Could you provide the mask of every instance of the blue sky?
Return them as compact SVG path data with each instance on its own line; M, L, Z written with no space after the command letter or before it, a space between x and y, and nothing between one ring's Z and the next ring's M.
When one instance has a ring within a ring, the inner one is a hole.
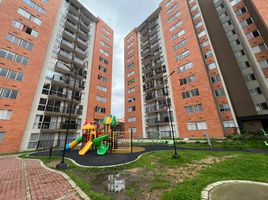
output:
M104 20L114 31L114 50L113 73L112 96L112 114L113 114L120 118L124 116L124 37L131 31L147 18L155 9L157 9L161 0L79 0L86 7L96 16L98 16Z

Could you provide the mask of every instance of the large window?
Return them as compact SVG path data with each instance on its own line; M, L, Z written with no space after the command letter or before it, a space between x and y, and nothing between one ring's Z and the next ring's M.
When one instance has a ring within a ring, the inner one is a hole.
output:
M23 73L18 72L11 70L5 68L0 66L0 76L1 76L11 79L19 81L22 81L24 76Z
M132 112L136 110L136 107L134 106L130 106L132 107L128 107L128 112Z
M23 9L21 8L19 8L17 12L24 17L31 21L40 26L42 22L40 19L34 16Z
M188 63L178 67L177 69L178 73L181 72L185 71L191 68L192 68L193 65L192 62L190 62Z
M190 51L188 50L187 50L183 52L182 53L177 55L176 57L176 61L179 61L183 59L184 58L188 57L190 55Z
M128 94L130 94L134 92L135 92L135 87L132 88L131 87L128 91Z
M166 13L166 15L170 15L177 7L178 9L178 4L176 2Z
M109 53L103 49L101 47L100 52L101 53L105 55L105 56L109 57Z
M12 111L10 110L6 110L0 109L0 120L10 120L12 115Z
M6 40L7 40L13 43L26 49L31 50L33 49L33 45L32 43L22 39L18 37L11 34L9 34L6 36Z
M182 95L183 99L191 98L192 97L199 96L200 94L198 88L196 88L191 90L183 92L182 91Z
M199 121L201 122L188 122L187 125L187 129L190 130L205 130L209 129L207 127L207 122L203 121Z
M185 46L188 42L188 40L186 39L182 41L181 41L175 45L174 44L173 48L175 51Z
M107 102L107 98L103 97L97 95L96 97L96 101L103 102L101 103L106 103Z
M5 133L4 132L0 132L0 143L2 143L3 142Z
M105 92L107 92L107 88L103 86L97 85L97 89L100 91Z
M230 111L230 108L229 104L219 104L218 107L220 112Z
M172 32L173 31L177 28L181 26L183 24L183 20L180 20L180 21L175 24L176 25L171 26L169 30Z
M97 106L95 108L95 112L102 113L106 113L106 108Z
M135 79L132 79L128 81L128 85L130 85L134 83L135 83Z
M221 89L214 90L215 97L216 96L225 96L225 93L223 88L219 88Z
M173 41L180 37L181 36L185 34L185 30L182 30L178 32L171 36L173 37L171 38L172 40Z
M184 85L195 81L196 79L195 75L191 75L184 78L180 79L179 78L180 85Z
M38 36L38 32L27 26L15 20L12 21L12 26L19 30L21 30L26 33L33 36L33 37L37 37Z
M223 124L224 128L232 128L236 127L235 124L236 123L232 120L227 120L229 121L223 121Z
M168 23L170 23L175 20L175 19L181 15L181 14L182 13L178 12L176 13L169 18L168 19Z
M108 60L104 59L103 57L99 57L99 60L102 62L106 64L108 64Z
M26 3L29 7L33 8L40 13L43 14L45 13L45 10L32 1L30 0L23 0L25 4Z
M185 106L184 105L185 112L189 114L191 113L202 112L203 111L203 107L202 104L195 104L197 105Z
M128 122L135 122L136 121L136 117L129 117L128 120Z
M14 53L4 49L0 49L0 57L8 59L12 61L14 61L18 63L20 63L24 65L27 65L29 60L28 58Z

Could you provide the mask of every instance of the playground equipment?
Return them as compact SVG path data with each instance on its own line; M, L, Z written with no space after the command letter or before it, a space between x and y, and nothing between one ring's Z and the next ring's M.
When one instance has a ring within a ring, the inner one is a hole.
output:
M110 149L112 153L113 141L113 129L117 124L116 117L112 115L108 116L106 116L103 121L104 130L103 132L99 132L97 133L99 126L95 121L86 124L82 127L83 135L78 137L78 138L69 144L66 145L66 150L70 150L75 148L78 144L82 142L82 146L80 152L79 150L79 155L84 155L90 150L93 145L98 148L97 149L97 154L100 155L105 155L109 148L111 148Z

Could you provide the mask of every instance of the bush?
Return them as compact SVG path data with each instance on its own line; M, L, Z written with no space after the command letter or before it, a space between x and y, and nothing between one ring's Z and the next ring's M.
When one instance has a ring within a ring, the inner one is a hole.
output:
M265 137L262 132L255 132L241 131L240 135L239 133L235 133L227 136L227 138L235 141L253 140L265 140Z

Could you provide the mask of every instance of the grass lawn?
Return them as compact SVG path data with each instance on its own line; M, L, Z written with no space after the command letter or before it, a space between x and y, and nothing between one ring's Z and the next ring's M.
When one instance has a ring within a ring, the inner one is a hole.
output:
M92 200L103 200L114 199L118 200L135 199L146 199L195 200L199 200L202 189L211 183L222 180L234 179L249 180L268 182L268 159L267 155L247 153L222 152L190 151L179 151L180 159L176 160L171 159L173 151L161 151L145 155L135 162L124 166L103 169L95 168L81 168L68 161L69 169L65 171ZM111 183L108 179L109 175L113 175L118 179L125 181L126 188L120 192L116 192L108 191L108 184ZM47 166L54 168L61 159L53 157L51 160L43 157L41 158Z

